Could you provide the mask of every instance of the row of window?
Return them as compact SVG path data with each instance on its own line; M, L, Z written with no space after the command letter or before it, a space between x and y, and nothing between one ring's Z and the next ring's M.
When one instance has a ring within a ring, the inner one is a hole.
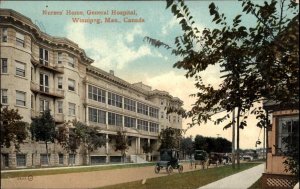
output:
M41 48L39 50L39 60L40 64L47 66L49 65L49 54L48 50ZM25 47L25 36L22 34L18 32L16 32L16 45L21 47ZM8 35L7 28L2 28L2 32L1 41L4 42L8 42ZM73 57L69 55L68 58L68 64L69 66L74 68L75 66L75 61L74 57ZM62 64L63 60L63 57L61 52L58 52L57 57L57 62L58 64Z
M18 46L25 47L25 39L24 35L18 32L16 32L16 45ZM2 28L2 34L1 38L2 42L8 42L8 33L7 28Z
M26 154L17 154L16 157L16 166L19 167L26 167L26 163L27 159ZM51 157L49 153L47 158L47 154L40 154L40 164L46 166L44 165L49 165L50 156ZM75 154L69 154L68 164L75 164ZM59 159L58 163L61 165L65 164L64 163L64 154L58 154ZM8 164L8 154L3 154L4 162L5 162L4 166L6 167L10 166Z
M88 109L89 121L92 122L106 124L106 112L107 114L108 119L107 123L110 125L118 126L122 126L123 124L123 115L118 114L97 109L89 107ZM132 128L136 128L136 125L139 130L141 130L148 131L148 127L150 127L150 132L158 132L159 128L158 124L130 117L126 116L124 116L124 126L127 127Z
M114 106L121 108L123 108L130 111L137 112L141 114L148 115L155 118L158 118L158 114L159 110L156 108L150 107L144 104L135 101L110 92L107 92L108 104ZM99 102L106 103L106 91L97 87L92 86L88 84L88 98ZM123 97L124 99L124 107L123 104Z
M49 75L44 73L40 73L40 78L39 76L40 84L40 90L44 92L49 92ZM26 75L26 64L18 61L15 61L15 66L16 70L15 74L18 76L25 77ZM1 73L8 73L8 63L7 58L2 58L1 61ZM71 91L75 91L75 85L76 87L75 80L68 78L68 90ZM63 77L58 77L57 89L63 89ZM33 75L33 73L31 73L31 76ZM33 78L31 77L31 81Z
M21 106L26 106L26 92L16 90L16 105ZM41 113L42 112L50 109L50 104L49 100L41 98L40 99L40 105L39 109ZM5 104L4 105L8 104L8 89L1 89L1 104ZM70 117L71 116L75 116L76 114L76 104L74 103L68 103L68 108ZM59 113L63 113L63 101L57 101L57 112ZM31 108L33 108L33 94L31 97Z

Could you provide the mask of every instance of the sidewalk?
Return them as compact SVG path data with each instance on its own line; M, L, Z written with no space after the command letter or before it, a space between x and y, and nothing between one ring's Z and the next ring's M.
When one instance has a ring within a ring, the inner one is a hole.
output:
M261 164L259 165L254 167L246 170L227 177L209 184L201 187L197 189L247 189L261 177L263 172L264 172L265 164Z

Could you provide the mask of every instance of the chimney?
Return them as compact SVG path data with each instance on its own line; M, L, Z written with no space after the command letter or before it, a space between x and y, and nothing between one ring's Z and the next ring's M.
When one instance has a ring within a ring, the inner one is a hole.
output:
M111 70L108 72L112 75L114 75L114 71L112 70Z

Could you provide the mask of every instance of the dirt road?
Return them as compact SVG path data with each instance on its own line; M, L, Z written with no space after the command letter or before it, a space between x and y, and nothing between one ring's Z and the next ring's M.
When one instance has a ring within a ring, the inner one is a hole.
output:
M154 166L148 166L150 167L128 168L88 172L75 173L52 175L40 176L26 177L6 179L1 179L1 187L6 189L13 188L25 189L30 188L92 188L99 187L116 184L140 180L142 182L143 179L158 177L168 175L164 169L158 174L154 174ZM184 164L184 172L193 170L195 169L190 169L188 164ZM174 174L178 174L178 170L174 170Z

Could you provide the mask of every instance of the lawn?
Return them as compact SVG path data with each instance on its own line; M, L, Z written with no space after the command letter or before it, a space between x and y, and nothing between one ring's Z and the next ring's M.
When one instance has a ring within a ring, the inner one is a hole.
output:
M22 177L26 177L29 175L33 176L50 175L58 174L73 173L84 172L99 171L103 170L120 169L126 168L139 167L152 166L156 163L148 163L146 164L129 164L119 165L105 166L77 167L74 168L74 167L63 169L59 169L47 170L39 169L31 171L30 170L26 171L14 172L1 173L1 179L10 178Z
M253 185L248 188L249 189L261 189L262 188L261 184L262 186L261 181L261 176Z
M185 189L194 189L205 185L215 181L236 173L250 168L260 164L261 163L244 163L240 165L240 169L237 168L233 170L231 165L203 170L192 171L180 174L176 174L155 178L147 179L143 185L142 180L138 181L109 186L103 187L101 188L110 189L166 189L172 189L176 188Z

